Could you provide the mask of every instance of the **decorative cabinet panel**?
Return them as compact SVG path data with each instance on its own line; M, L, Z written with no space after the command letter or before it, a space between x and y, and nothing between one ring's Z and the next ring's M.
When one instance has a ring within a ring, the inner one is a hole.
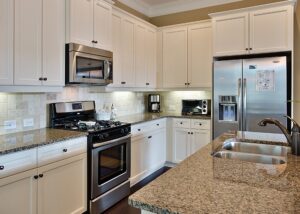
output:
M224 56L263 53L285 51L289 51L293 50L293 21L294 1L285 1L287 2L282 2L248 8L235 11L229 11L220 13L212 14L211 15L213 23L213 41L214 47L213 56Z

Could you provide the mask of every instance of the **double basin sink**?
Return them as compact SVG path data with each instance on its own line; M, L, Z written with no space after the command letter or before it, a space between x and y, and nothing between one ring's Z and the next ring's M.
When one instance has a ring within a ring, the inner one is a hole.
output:
M227 139L223 144L220 151L213 154L214 157L219 158L228 159L232 159L255 163L276 165L285 164L287 161L287 155L291 149L288 147L275 145L261 144L246 142L239 142L234 139Z

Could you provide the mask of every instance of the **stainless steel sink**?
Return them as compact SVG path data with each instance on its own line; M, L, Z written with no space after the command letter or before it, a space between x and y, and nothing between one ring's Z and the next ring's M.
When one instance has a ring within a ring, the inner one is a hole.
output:
M235 152L239 152L255 154L267 155L276 156L287 156L288 153L290 149L289 147L272 145L260 144L252 143L240 142L236 142L233 140L227 140L229 141L225 141L222 147L222 149L231 151Z
M248 153L244 153L227 151L220 151L213 154L214 157L228 159L232 159L244 161L249 162L265 164L270 164L277 165L284 164L286 163L286 159L283 157L278 157L266 155L252 154Z

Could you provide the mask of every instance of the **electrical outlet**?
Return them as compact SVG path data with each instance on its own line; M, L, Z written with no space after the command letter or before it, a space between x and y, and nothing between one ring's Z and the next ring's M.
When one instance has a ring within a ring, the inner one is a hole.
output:
M4 121L4 128L5 130L9 130L16 129L16 120L11 120L9 121Z
M34 119L32 118L26 118L28 119L24 119L23 122L23 127L33 127L34 125Z

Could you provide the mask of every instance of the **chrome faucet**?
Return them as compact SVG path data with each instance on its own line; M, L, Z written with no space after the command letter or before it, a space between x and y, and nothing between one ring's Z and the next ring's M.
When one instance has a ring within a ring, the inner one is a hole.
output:
M272 124L278 127L282 132L285 136L288 142L289 146L293 145L292 144L292 139L290 134L289 133L289 132L286 127L277 120L269 118L266 118L262 120L257 124L260 126L266 126L268 124Z

